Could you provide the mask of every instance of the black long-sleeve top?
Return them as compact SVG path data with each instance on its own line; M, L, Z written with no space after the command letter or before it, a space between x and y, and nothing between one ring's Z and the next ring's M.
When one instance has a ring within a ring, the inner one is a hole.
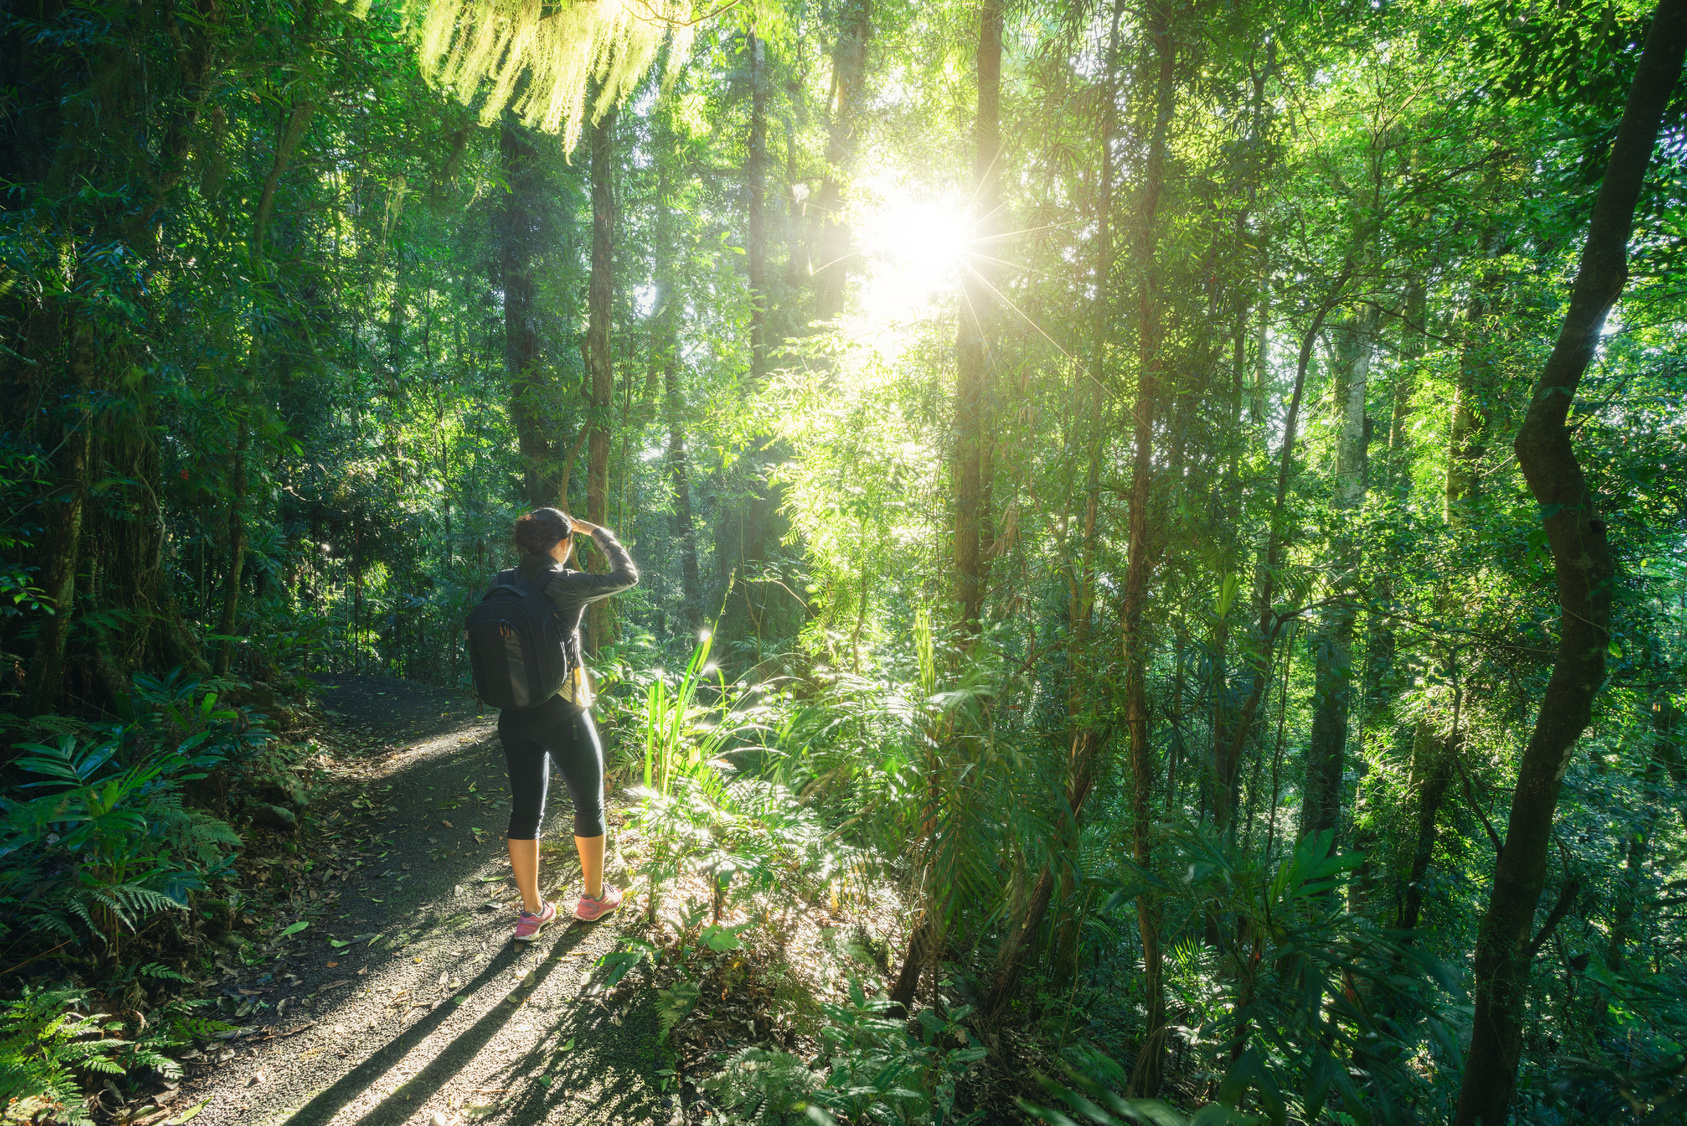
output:
M599 527L592 535L612 565L608 573L576 571L558 563L549 555L523 554L518 570L523 581L533 582L548 573L551 577L547 580L543 591L558 609L571 664L579 668L583 662L579 626L586 606L631 588L639 582L638 572L630 556L609 530Z

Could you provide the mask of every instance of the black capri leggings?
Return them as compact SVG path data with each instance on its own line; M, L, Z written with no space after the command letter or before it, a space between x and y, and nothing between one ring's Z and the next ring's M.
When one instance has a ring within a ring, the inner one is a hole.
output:
M599 737L589 713L557 697L531 709L506 709L500 712L498 729L508 763L512 806L507 835L511 840L532 840L538 837L546 801L549 772L547 758L560 769L574 806L574 835L581 837L596 837L605 834L602 749Z

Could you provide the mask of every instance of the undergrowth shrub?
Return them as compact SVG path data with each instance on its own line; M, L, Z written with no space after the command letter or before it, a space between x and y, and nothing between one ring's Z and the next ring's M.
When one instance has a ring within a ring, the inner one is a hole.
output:
M232 875L233 855L243 840L217 813L226 808L226 795L246 775L276 768L277 743L257 717L220 705L218 694L179 672L163 678L136 675L117 724L80 726L15 746L7 791L0 795L0 938L18 965L80 967L81 980L97 982L97 993L72 975L70 985L28 986L0 1014L0 1120L88 1122L88 1081L148 1069L169 1077L180 1073L166 1051L230 1027L196 1011L205 1003L177 997L153 1006L160 983L173 993L190 978L157 962L143 962L123 948L163 918L186 919L191 896ZM181 932L151 928L156 949Z
M217 696L178 674L164 679L136 676L129 720L84 734L66 732L50 742L20 743L12 767L30 779L0 798L0 938L36 936L62 945L92 940L108 965L115 964L121 934L134 933L159 914L186 911L190 894L226 874L241 837L221 819L189 802L188 787L217 773L223 777L255 761L274 740L260 725L218 705Z
M792 1053L749 1047L729 1057L720 1071L702 1086L733 1113L734 1120L764 1126L839 1118L858 1124L879 1123L888 1126L963 1126L981 1119L984 1112L957 1113L956 1087L964 1074L986 1054L963 1025L972 1010L961 1006L941 1016L926 1008L918 1014L918 1036L909 1033L903 1021L890 1018L888 1001L866 996L858 981L852 981L846 1001L823 1005L828 1024L820 1031L826 1052L813 1068Z
M7 1121L26 1121L43 1117L75 1123L90 1122L78 1077L85 1072L121 1074L124 1069L113 1056L126 1043L103 1036L121 1025L107 1020L104 1014L76 1012L86 997L80 989L34 990L26 986L21 997L0 1006L0 1099Z
M807 1101L821 1080L799 1057L787 1052L750 1047L740 1050L728 1059L720 1072L701 1084L721 1105L731 1108L737 1121L762 1126L781 1126L806 1120Z
M644 754L643 781L631 826L639 837L648 916L654 920L674 888L703 889L666 914L678 933L665 958L681 979L658 995L664 1037L696 1007L700 988L692 980L693 950L725 953L751 941L750 929L762 927L780 948L808 903L823 903L834 911L871 903L876 884L909 859L891 857L919 826L908 811L914 756L930 743L930 715L955 701L926 705L937 693L930 676L917 703L855 677L827 684L801 699L708 680L710 641L705 637L680 677L650 679L639 721ZM972 1010L919 1011L911 1027L891 1017L888 999L870 997L853 978L845 999L818 1005L820 1055L810 1062L788 1052L753 1045L732 1054L703 1085L735 1121L767 1126L838 1119L858 1123L962 1125L979 1117L956 1112L958 1084L985 1055L964 1025ZM607 958L619 972L657 952L646 943Z
M124 1022L104 1013L89 1010L89 991L78 988L34 989L25 985L19 998L0 1004L0 1121L90 1123L89 1101L81 1083L86 1074L119 1076L144 1068L168 1078L179 1078L182 1069L164 1053L169 1049L229 1026L191 1014L194 1002L172 1002L149 1022L142 1022L134 1036L123 1038ZM136 968L137 976L171 976L171 972L155 964Z

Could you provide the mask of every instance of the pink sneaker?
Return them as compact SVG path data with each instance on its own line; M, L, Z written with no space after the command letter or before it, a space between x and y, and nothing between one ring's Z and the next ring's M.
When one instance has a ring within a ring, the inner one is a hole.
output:
M621 903L623 896L622 890L606 883L602 887L600 896L595 898L582 895L575 910L575 917L582 921L593 922L614 911Z
M557 917L557 910L554 903L546 902L541 912L537 914L523 911L519 914L512 941L521 942L529 942L535 939L540 929Z

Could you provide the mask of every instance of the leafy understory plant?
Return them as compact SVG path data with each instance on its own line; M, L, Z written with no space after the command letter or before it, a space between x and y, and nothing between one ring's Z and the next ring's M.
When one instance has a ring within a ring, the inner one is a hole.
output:
M243 723L234 711L218 706L216 693L198 691L197 681L136 676L130 705L131 719L92 739L67 732L52 742L20 744L16 767L38 779L21 788L39 796L0 802L0 905L12 907L11 931L19 927L71 941L93 937L109 963L116 963L122 933L133 933L158 914L187 911L189 894L226 875L241 838L223 821L185 803L185 787L219 769L248 761L272 741L266 731Z
M736 1121L757 1126L779 1126L809 1120L805 1112L809 1100L820 1085L823 1077L813 1071L798 1057L788 1052L749 1047L741 1050L728 1059L722 1070L701 1084L722 1105L733 1108Z
M956 1113L956 1090L959 1080L987 1054L963 1024L972 1011L965 1005L941 1016L929 1009L919 1012L919 1036L909 1034L902 1022L888 1018L889 1002L882 997L867 997L858 980L852 979L845 1001L822 1005L828 1022L820 1032L825 1045L824 1066L812 1067L791 1053L750 1047L738 1051L703 1085L741 1121L770 1126L801 1122L877 1123L886 1126L960 1126L981 1120L984 1112Z
M79 1124L91 1122L78 1076L84 1071L119 1076L126 1070L117 1053L134 1044L105 1035L120 1030L123 1025L101 1013L77 1013L77 1008L85 1003L86 993L76 989L36 990L26 986L21 996L0 1008L0 1105L7 1120L53 1120ZM150 1049L137 1061L179 1075L177 1065Z

